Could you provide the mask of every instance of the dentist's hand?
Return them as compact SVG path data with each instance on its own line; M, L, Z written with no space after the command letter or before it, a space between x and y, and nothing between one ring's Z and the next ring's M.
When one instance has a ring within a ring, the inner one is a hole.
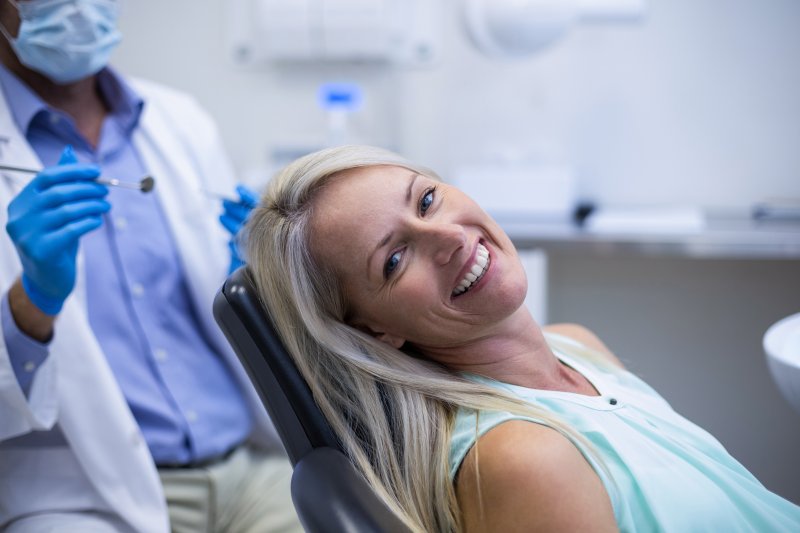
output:
M64 301L74 288L76 276L76 262L79 240L85 234L99 227L102 222L101 216L111 208L110 204L105 200L108 190L106 186L93 182L100 174L100 169L94 165L76 163L77 159L71 147L67 147L62 154L57 166L49 167L40 172L9 204L6 229L15 245L23 267L22 285L28 297L40 310L49 315L59 314Z
M235 202L228 200L223 200L224 213L219 217L220 222L231 234L231 239L229 242L229 247L231 254L231 264L228 272L231 273L239 267L244 264L239 253L237 245L237 237L251 210L257 205L258 201L257 196L255 192L242 185L237 185L236 190L239 196L239 201Z

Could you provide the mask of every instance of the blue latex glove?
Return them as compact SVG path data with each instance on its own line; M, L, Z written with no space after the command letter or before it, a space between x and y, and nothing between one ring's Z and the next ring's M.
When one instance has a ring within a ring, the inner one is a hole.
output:
M258 201L257 196L255 192L242 185L237 185L236 191L239 196L239 200L235 202L230 200L223 200L224 213L218 218L222 224L231 234L231 239L229 242L229 247L231 254L231 264L228 272L231 273L244 263L240 256L237 244L237 237L251 210L257 205Z
M76 276L76 259L80 237L102 225L102 213L107 212L111 207L104 197L109 193L107 187L93 181L100 175L100 169L94 165L76 163L77 159L71 147L67 146L61 155L58 165L44 169L12 200L8 207L8 220L6 229L15 245L23 267L22 282L24 290L31 301L44 312L51 315L59 314L64 301L74 288Z

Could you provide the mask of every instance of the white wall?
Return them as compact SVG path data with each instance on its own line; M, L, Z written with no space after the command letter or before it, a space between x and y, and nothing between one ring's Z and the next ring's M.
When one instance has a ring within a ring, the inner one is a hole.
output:
M438 68L400 71L376 67L311 69L299 67L238 68L229 57L224 38L227 3L220 0L139 0L127 3L122 26L126 37L114 60L128 71L191 91L216 115L239 170L261 166L275 146L316 144L323 140L324 116L316 107L316 88L323 81L345 78L363 83L367 103L354 124L363 141L391 146L447 175L460 163L498 147L537 151L546 157L565 158L574 165L582 195L607 203L697 203L715 206L745 206L767 197L800 196L800 31L800 2L789 0L649 0L644 21L633 25L579 25L551 49L525 60L505 63L491 62L473 50L459 24L457 0L431 0L445 3L441 60Z
M316 107L316 89L321 82L344 78L363 83L367 102L354 127L363 141L391 146L447 176L460 164L495 150L533 151L546 158L565 159L575 166L581 194L605 203L697 203L708 206L745 206L767 197L800 197L800 2L793 0L651 0L642 25L576 27L563 41L539 55L517 63L493 63L472 50L460 27L454 0L443 0L448 16L442 21L443 47L438 68L400 71L376 67L269 67L244 69L232 64L224 47L225 11L229 3L222 0L128 0L122 26L126 38L113 60L121 69L190 91L215 115L239 171L265 166L269 154L278 147L320 144L324 138L324 115ZM800 261L706 261L577 255L551 256L550 319L583 322L596 330L636 370L663 392L678 410L710 430L770 488L800 503L800 415L790 411L771 384L760 348L760 336L770 323L800 308Z

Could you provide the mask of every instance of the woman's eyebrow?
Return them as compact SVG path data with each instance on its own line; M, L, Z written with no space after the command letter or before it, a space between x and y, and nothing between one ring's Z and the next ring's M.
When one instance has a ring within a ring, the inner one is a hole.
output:
M370 265L376 253L390 241L393 235L392 230L384 236L384 237L376 246L367 258L366 267L369 275L370 270ZM414 184L416 180L420 175L417 173L413 173L410 180L407 190L405 200L406 204L410 204L412 197Z
M415 182L419 175L418 173L414 173L411 178L407 191L406 198L406 203L409 203L411 200L413 188Z

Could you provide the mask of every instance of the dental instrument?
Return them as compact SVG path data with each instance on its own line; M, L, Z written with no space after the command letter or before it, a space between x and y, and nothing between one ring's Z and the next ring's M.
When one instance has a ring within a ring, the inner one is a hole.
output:
M113 186L135 190L139 190L143 193L149 193L154 189L155 181L152 176L146 175L137 183L127 182L112 178L106 178L100 177L94 180L97 183L109 186ZM41 172L41 170L15 166L0 164L0 170L19 172L34 174Z

